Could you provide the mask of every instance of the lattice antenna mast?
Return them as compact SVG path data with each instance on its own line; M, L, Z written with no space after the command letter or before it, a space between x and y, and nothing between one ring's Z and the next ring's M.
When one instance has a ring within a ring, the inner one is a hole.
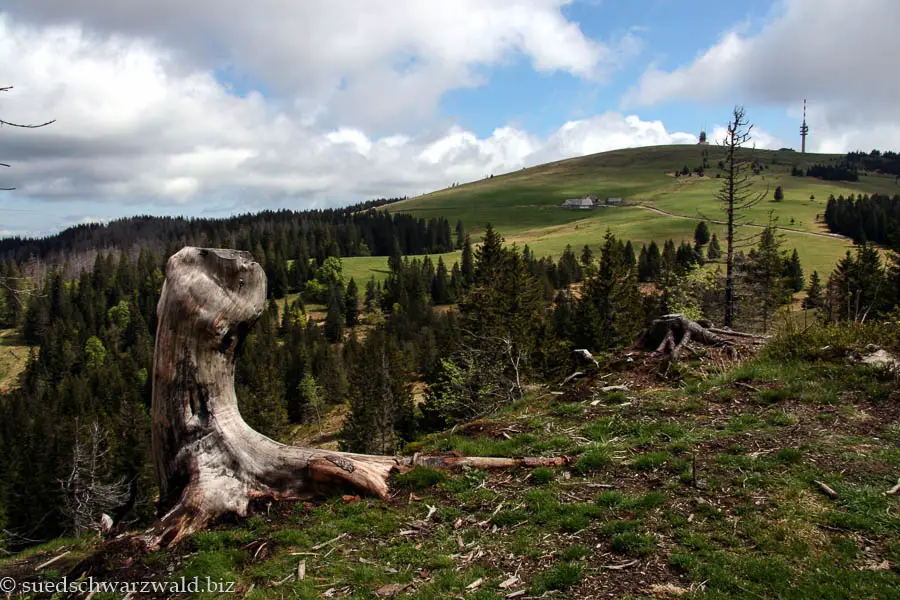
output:
M806 139L808 134L809 128L806 121L806 99L804 99L803 110L803 119L802 124L800 129L801 141L801 152L805 154L806 143Z

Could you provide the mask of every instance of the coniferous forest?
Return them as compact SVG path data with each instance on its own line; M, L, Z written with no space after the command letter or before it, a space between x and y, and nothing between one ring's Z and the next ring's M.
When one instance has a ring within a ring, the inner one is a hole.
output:
M854 196L829 197L824 216L827 225L830 231L851 237L856 243L870 242L886 245L896 249L900 248L900 195L889 196L879 194Z

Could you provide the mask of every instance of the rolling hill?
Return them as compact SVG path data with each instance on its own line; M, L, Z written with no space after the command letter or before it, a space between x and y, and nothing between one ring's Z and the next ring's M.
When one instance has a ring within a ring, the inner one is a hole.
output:
M576 249L586 244L597 247L606 229L637 244L655 241L691 239L696 222L703 215L713 220L724 218L713 196L722 182L714 177L723 151L716 146L678 145L619 150L553 162L429 193L390 205L387 210L425 217L445 217L453 223L460 218L475 234L490 222L512 243L527 244L539 255L558 256L569 243ZM851 245L850 240L829 234L820 218L829 195L868 193L899 193L900 187L893 177L876 174L862 175L859 182L834 182L790 175L792 167L840 161L843 155L803 154L785 150L755 150L754 155L763 169L754 179L755 190L769 189L768 197L748 213L750 223L763 226L772 212L783 232L785 248L797 248L807 274L815 270L826 274ZM626 206L571 211L560 207L565 199L589 194L605 197L625 197ZM702 151L708 151L706 176L675 177L671 174L685 166L691 169L703 165ZM771 201L775 187L783 187L784 201ZM723 227L714 225L712 229L722 235Z

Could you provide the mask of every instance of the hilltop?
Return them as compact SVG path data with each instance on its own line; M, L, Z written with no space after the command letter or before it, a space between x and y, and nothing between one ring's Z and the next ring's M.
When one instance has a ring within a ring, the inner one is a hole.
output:
M441 190L391 204L387 210L425 217L443 217L454 223L458 218L476 231L490 221L511 243L528 244L537 254L559 256L567 244L579 249L583 244L598 245L607 226L618 236L638 244L655 241L690 239L701 213L711 219L723 218L713 198L721 183L715 177L722 150L715 146L677 145L619 150L553 162ZM814 164L834 164L845 157L837 154L802 154L787 150L754 150L762 171L754 178L755 190L769 189L769 197L751 211L750 222L764 226L771 211L783 229L785 248L796 248L807 272L829 273L837 259L844 255L851 242L838 236L827 235L827 230L821 219L829 195L872 193L894 194L900 192L895 177L870 173L861 176L859 182L838 182L791 176L792 167L804 168ZM586 211L561 209L563 200L591 194L603 197L624 197L627 206ZM673 171L703 165L703 151L708 151L706 176L674 177ZM784 201L770 201L777 186L783 186ZM721 226L711 228L721 234Z

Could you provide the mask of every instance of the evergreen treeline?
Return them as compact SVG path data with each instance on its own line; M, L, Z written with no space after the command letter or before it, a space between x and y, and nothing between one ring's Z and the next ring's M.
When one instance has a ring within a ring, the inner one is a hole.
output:
M851 162L845 161L837 165L821 164L815 164L808 167L805 172L805 176L818 178L823 180L832 181L849 181L853 182L859 180L859 176L857 168ZM798 167L794 166L791 171L792 176L804 176L804 171Z
M252 251L257 261L298 258L305 254L320 263L329 256L340 257L376 255L385 257L392 252L395 238L404 254L442 253L452 251L457 245L447 219L420 219L407 214L390 214L373 208L399 200L393 199L366 203L338 209L299 211L282 210L240 215L221 219L142 216L116 220L106 224L99 223L79 225L45 238L25 238L15 237L0 239L0 259L10 258L21 264L33 257L54 264L74 261L81 255L114 249L136 256L138 248L149 250L158 256L168 256L184 246L223 247Z
M858 243L870 242L888 245L900 250L900 195L891 196L875 194L871 195L852 195L847 198L840 196L836 199L832 195L828 200L825 212L825 221L830 231L848 236Z
M859 152L851 152L846 155L847 162L862 170L893 175L900 177L900 154L892 151L881 151L874 149L869 153Z
M824 293L820 286L818 274L814 272L815 280L811 279L807 306L819 309L823 318L830 321L849 320L857 322L876 320L896 313L900 300L900 256L894 254L887 263L878 249L868 244L861 244L853 252L849 251L838 264L828 280Z

